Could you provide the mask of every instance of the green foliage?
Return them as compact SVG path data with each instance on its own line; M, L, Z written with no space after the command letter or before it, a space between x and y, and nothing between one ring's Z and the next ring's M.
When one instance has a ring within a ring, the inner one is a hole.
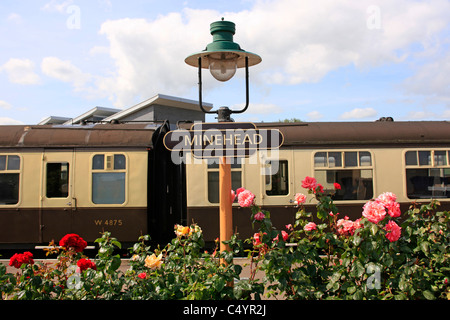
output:
M347 220L337 215L338 210L330 197L316 190L310 190L318 200L316 215L308 212L299 203L294 224L285 230L276 230L272 224L269 213L255 205L251 207L250 221L255 229L255 235L249 239L242 240L235 234L227 243L231 251L218 252L218 241L212 253L204 251L203 231L195 224L188 227L176 226L174 239L163 248L152 248L147 244L150 239L149 235L141 236L129 250L131 254L130 267L122 272L120 256L114 252L122 246L108 231L97 240L98 252L93 262L87 261L88 268L80 268L80 261L87 258L80 252L55 246L50 251L60 253L55 264L23 263L16 274L7 273L5 265L0 265L0 286L2 299L25 300L37 299L80 300L120 299L124 300L165 299L217 300L222 299L259 299L273 296L279 299L344 299L348 300L403 299L450 299L448 279L450 273L449 256L449 212L438 212L438 203L434 201L427 205L414 204L400 217L387 216L376 224L363 217L353 229L341 231L339 224ZM234 257L246 254L250 265L250 277L241 279L242 266L234 263ZM390 221L396 222L401 228L401 237L392 241L387 238L386 224Z

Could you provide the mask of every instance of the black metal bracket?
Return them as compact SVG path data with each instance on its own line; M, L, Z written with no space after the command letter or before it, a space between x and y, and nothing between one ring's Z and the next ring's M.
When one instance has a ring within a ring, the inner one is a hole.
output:
M211 114L217 114L218 122L232 122L231 114L236 113L242 113L246 111L249 105L249 79L248 62L248 58L246 55L245 60L245 70L246 92L246 104L244 108L240 110L232 110L227 107L221 107L217 110L211 111L206 110L203 106L202 99L202 70L201 57L198 58L198 75L199 83L198 81L199 93L199 105L201 109L204 113Z

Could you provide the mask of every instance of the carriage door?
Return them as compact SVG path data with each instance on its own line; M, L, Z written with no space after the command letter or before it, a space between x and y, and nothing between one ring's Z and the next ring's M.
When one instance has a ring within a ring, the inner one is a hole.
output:
M41 229L42 241L45 243L54 240L56 244L66 234L71 232L73 217L76 207L76 200L73 189L74 183L74 177L73 173L74 163L74 150L52 151L46 150L43 156L41 187Z

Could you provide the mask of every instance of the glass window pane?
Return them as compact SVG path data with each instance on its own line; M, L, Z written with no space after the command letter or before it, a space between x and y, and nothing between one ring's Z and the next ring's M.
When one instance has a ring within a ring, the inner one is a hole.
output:
M316 152L314 158L314 166L317 167L326 167L327 165L326 152Z
M288 161L283 160L281 161L271 161L271 170L269 171L270 177L269 181L266 179L266 191L266 195L287 195L289 192L288 166Z
M121 204L125 202L125 172L101 172L99 173L93 173L92 180L92 199L93 203L98 204Z
M232 190L236 190L241 187L242 187L241 171L233 171L231 172L232 186Z
M355 167L358 165L357 158L357 152L345 152L345 167Z
M114 169L117 170L126 169L126 159L124 155L120 155L114 155Z
M213 172L208 172L208 201L212 203L219 203L219 172L217 171L211 171ZM241 171L232 171L231 174L232 190L235 190L241 187L242 187L242 180L241 175L242 175Z
M219 172L215 171L216 172L208 172L208 201L212 203L219 203Z
M418 152L419 158L419 165L431 165L431 155L430 151L420 151Z
M0 170L6 170L6 155L0 155Z
M69 163L47 163L46 194L47 198L68 198L69 178Z
M92 165L92 169L97 170L103 170L104 168L104 155L95 155L93 158Z
M436 168L438 169L407 169L406 172L407 194L408 198L412 199L431 198L450 198L450 174L449 170Z
M418 164L417 157L417 152L415 151L407 151L405 154L405 159L406 165L416 165Z
M13 155L9 155L8 158L8 163L7 170L19 170L20 168L20 160L19 156Z
M329 152L328 155L328 166L331 167L342 167L342 159L341 152Z
M435 151L434 154L434 158L435 164L433 165L438 166L443 166L447 165L447 152L445 151Z
M0 205L10 205L17 204L19 199L19 173L2 173L0 176Z
M318 183L322 184L326 193L332 194L333 200L368 200L373 198L373 173L372 169L365 169L363 170L355 169L349 170L337 170L315 171L315 176L317 179ZM342 188L339 190L335 190L334 183L339 183Z
M371 156L370 152L359 152L359 156L360 166L371 166L372 164L371 160Z

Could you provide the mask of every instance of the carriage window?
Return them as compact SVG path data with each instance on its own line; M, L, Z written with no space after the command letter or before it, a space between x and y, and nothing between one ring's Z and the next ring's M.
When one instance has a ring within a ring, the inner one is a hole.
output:
M126 182L126 159L125 155L119 154L97 154L92 159L92 202L95 204L122 204L125 202Z
M450 150L419 150L417 151L407 151L405 154L406 176L407 195L410 199L433 198L450 198L450 166L449 162Z
M15 155L0 155L0 205L13 205L18 203L19 199L19 192L20 170L20 157Z
M287 195L289 192L288 164L288 160L282 160L280 161L266 161L266 165L265 186L266 194L271 196L278 195Z
M364 151L345 151L341 152L333 151L331 152L318 152L314 154L315 177L320 184L325 188L323 192L333 194L333 200L370 200L373 196L373 178L372 157L370 152ZM339 183L341 186L341 190L334 190L334 183Z
M208 201L211 203L219 203L219 164L211 158L208 162ZM242 166L239 159L234 159L234 162L231 163L231 175L232 189L235 190L242 187Z
M46 194L47 198L68 198L69 178L69 163L47 163Z

